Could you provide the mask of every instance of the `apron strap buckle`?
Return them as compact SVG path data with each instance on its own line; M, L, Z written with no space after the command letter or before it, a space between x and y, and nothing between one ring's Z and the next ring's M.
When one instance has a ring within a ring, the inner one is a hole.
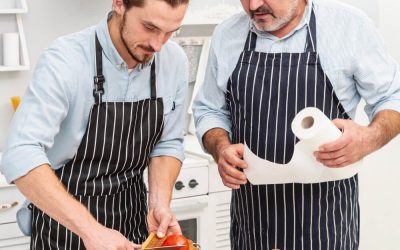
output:
M102 86L105 81L105 79L104 75L96 75L98 76L94 76L94 82L96 85L100 85Z
M103 84L105 82L105 78L104 75L96 75L98 76L94 76L94 83L93 95L96 101L96 103L100 103L101 101L101 97L104 93L104 89Z

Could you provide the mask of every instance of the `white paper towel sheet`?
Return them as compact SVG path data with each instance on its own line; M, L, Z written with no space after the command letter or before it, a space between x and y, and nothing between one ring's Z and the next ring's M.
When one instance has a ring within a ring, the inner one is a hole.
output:
M349 178L358 173L361 161L342 168L329 168L316 161L313 152L317 150L320 145L336 140L341 136L341 132L318 108L306 108L298 113L292 123L292 132L301 140L295 145L293 157L288 164L277 164L258 157L245 145L244 154L243 158L247 162L248 166L244 171L249 181L254 185L269 184L302 183L316 183L339 180Z

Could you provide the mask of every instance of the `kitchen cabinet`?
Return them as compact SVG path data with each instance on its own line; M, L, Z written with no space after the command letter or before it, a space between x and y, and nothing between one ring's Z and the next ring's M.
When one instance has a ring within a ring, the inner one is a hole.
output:
M182 24L185 25L195 25L214 24L218 24L230 16L237 13L243 11L240 1L234 0L191 0L189 3L189 7Z
M231 195L231 191L223 191L225 192L209 193L209 216L210 222L208 227L208 231L209 249L222 250L230 250L230 226L231 222L230 211Z
M27 13L27 5L26 0L0 0L0 33L13 32L17 32L19 35L20 62L20 66L8 66L0 65L0 71L16 71L29 70L30 66L25 35L23 27L22 18L21 14ZM1 48L0 55L2 59L4 53Z
M0 250L12 249L13 250L26 250L30 248L30 238L23 235L18 226L16 222L16 213L25 200L24 196L20 193L15 185L11 185L7 184L5 178L0 174ZM1 152L0 154L0 162L1 160Z
M0 249L29 249L30 238L23 235L18 226L16 222L16 213L25 200L24 196L19 192L15 185L9 185L5 183L4 178L0 175Z

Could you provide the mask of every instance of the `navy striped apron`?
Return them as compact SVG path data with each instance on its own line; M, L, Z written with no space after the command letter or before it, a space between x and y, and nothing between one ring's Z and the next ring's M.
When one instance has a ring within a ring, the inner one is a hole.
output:
M90 112L87 129L79 147L73 159L60 169L56 170L56 174L69 192L79 201L84 204L100 224L118 231L131 241L137 243L144 242L147 237L147 195L142 173L149 163L149 155L155 145L159 141L163 128L163 99L156 97L155 61L151 67L151 98L134 102L102 102L104 77L102 71L102 49L96 35L96 70L94 94L95 102ZM83 242L79 237L37 208L33 206L31 249L85 249Z
M228 82L226 98L231 114L233 143L246 143L256 156L276 163L285 164L289 162L293 154L295 145L298 140L291 131L290 125L296 114L305 107L317 107L331 119L338 118L349 119L320 63L317 50L315 11L312 11L304 53L263 53L255 51L257 35L249 30L244 50ZM308 250L314 249L319 250L358 249L359 235L358 175L351 178L337 181L309 184L299 184L253 185L249 182L232 192L231 215L231 247L235 250L267 250L271 249L289 250L293 249Z

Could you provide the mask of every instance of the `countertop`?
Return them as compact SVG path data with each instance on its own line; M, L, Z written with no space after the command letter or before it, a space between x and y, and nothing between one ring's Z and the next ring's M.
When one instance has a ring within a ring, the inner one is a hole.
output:
M10 186L10 184L8 184L5 178L1 173L0 171L0 188L3 187ZM2 154L0 151L0 163L1 161Z

